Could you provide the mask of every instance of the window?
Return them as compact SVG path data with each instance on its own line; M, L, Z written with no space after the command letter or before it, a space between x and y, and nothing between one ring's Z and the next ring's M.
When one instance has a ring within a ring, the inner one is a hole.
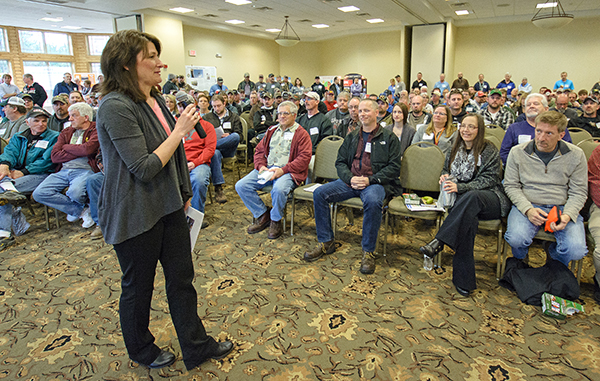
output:
M100 56L106 44L110 37L109 35L103 36L95 35L91 35L89 36L88 37L88 49L89 55L91 55Z
M3 28L0 28L0 52L7 52L9 51L8 46L6 32Z
M5 74L10 74L12 75L10 64L11 63L7 60L0 60L0 75Z
M90 63L90 65L91 73L95 74L97 79L97 76L102 74L101 69L101 64L99 63L93 62L95 63Z
M34 81L38 82L46 91L50 97L55 85L63 80L64 73L68 72L73 73L72 63L66 62L29 61L23 61L23 67L24 73L32 74Z
M25 30L19 30L19 36L21 47L21 51L25 53L35 53L65 55L72 55L71 39L69 35L61 33L46 32Z

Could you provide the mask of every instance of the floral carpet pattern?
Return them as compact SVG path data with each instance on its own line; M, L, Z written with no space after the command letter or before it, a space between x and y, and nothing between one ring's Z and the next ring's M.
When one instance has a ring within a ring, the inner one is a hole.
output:
M585 258L581 300L587 312L561 321L543 315L540 308L522 304L516 295L499 286L495 277L495 235L482 233L476 239L477 290L468 298L458 295L452 284L451 253L445 252L442 268L426 272L417 248L432 239L434 227L417 220L397 220L394 234L388 233L388 256L379 255L375 274L359 274L362 218L357 217L352 227L340 213L337 241L341 244L335 253L311 263L302 262L302 254L316 244L314 221L309 212L310 203L298 204L294 237L289 235L289 225L283 238L268 240L265 232L250 236L245 232L252 219L232 187L238 175L227 171L227 204L207 203L206 212L210 226L202 231L193 254L196 276L194 283L199 295L198 310L208 332L219 340L233 340L236 349L221 361L212 360L191 371L186 371L168 310L162 274L158 269L151 315L151 329L159 346L176 352L179 360L169 367L153 371L129 360L121 335L118 314L121 272L111 245L89 239L90 232L61 218L61 227L45 231L42 207L35 207L36 217L27 216L33 227L12 246L0 253L0 380L126 380L262 380L266 381L343 380L600 380L600 307L592 300L592 257ZM539 243L531 247L531 262L541 264L545 257Z

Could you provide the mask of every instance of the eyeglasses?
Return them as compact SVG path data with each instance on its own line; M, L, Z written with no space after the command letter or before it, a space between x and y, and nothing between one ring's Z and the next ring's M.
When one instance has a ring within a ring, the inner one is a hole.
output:
M469 125L463 124L461 124L460 128L464 130L468 130L466 129L473 130L477 130L479 126L470 124Z
M280 116L288 116L292 114L293 113L287 112L278 112L277 115Z
M442 112L437 112L437 111L433 113L433 115L444 116L448 115L447 114Z

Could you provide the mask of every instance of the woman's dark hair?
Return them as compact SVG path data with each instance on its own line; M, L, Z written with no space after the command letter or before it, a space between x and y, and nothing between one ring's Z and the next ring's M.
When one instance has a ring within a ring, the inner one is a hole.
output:
M148 42L153 43L159 56L161 52L161 45L159 39L152 35L133 30L126 30L115 33L108 41L102 53L101 60L101 70L104 75L104 80L100 86L100 92L104 95L114 91L125 95L129 97L135 102L142 102L146 100L147 94L143 94L138 84L137 67L137 55L141 52L148 57ZM158 94L158 90L154 86L151 91L151 95L154 96Z
M478 114L474 113L468 113L463 119L461 123L464 124L465 119L473 117L477 119L477 134L473 142L471 150L477 164L480 155L488 141L485 138L485 128L486 130L485 122L482 116ZM451 166L457 152L461 146L467 148L464 141L459 131L456 137L456 139L450 154L449 167Z
M408 108L404 103L400 102L399 102L395 104L393 108L399 107L402 111L403 115L403 125L405 125L407 121L408 113ZM393 110L392 111L393 113Z
M297 77L294 82L294 86L298 86L297 85L298 80L300 82L299 86L303 86L303 84L300 78Z

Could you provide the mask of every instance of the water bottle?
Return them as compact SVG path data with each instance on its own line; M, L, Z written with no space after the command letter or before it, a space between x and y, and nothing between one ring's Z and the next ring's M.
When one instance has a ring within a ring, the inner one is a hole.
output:
M433 258L428 256L429 255L424 254L424 259L423 266L426 271L431 271L433 268Z

